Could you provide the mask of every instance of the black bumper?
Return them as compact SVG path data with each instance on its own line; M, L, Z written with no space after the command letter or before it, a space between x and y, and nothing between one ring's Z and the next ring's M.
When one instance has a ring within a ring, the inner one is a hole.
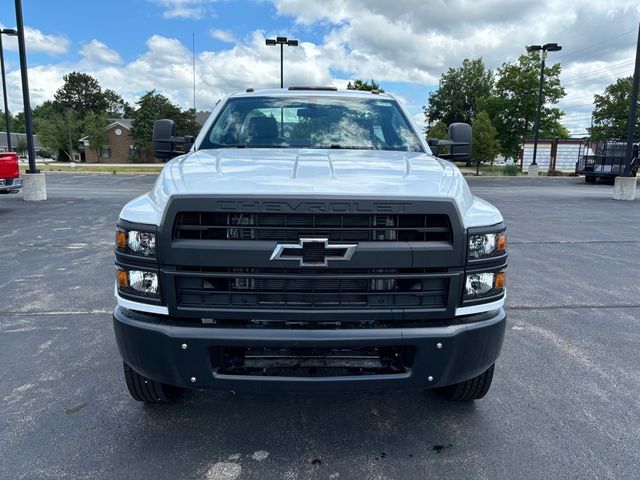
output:
M495 362L500 352L505 332L506 316L504 309L497 310L477 321L440 327L318 330L223 328L178 325L170 319L141 314L117 306L113 313L114 329L119 350L125 362L142 375L163 383L183 387L244 391L280 391L329 392L336 391L421 389L454 384L477 376ZM296 377L219 374L214 366L212 352L216 348L227 347L348 348L396 346L410 347L414 354L411 364L404 373L321 377L302 376Z

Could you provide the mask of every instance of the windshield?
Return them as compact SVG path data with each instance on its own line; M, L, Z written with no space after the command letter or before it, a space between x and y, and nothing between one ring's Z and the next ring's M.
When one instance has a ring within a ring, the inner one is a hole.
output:
M325 97L256 97L229 99L200 146L201 149L230 148L318 148L417 151L424 151L419 140L395 101L383 99L372 99Z

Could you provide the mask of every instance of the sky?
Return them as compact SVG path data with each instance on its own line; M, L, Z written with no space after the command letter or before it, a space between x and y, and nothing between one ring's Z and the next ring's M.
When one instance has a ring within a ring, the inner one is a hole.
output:
M482 57L490 69L521 56L526 45L558 42L564 50L550 54L549 61L562 64L562 80L568 94L559 105L567 114L562 120L574 135L582 136L589 125L594 93L600 93L618 77L632 75L640 14L639 0L537 0L278 0L63 0L23 0L32 107L51 98L63 82L63 75L75 70L93 74L104 88L111 88L133 103L148 90L155 89L185 109L193 106L192 43L195 39L196 65L196 107L208 111L224 95L241 89L279 87L279 48L265 46L265 37L286 36L300 41L300 46L285 48L285 85L332 85L343 89L351 79L375 79L387 91L396 95L419 123L423 123L422 108L446 69L459 66L464 58ZM10 111L22 111L19 63L15 38L4 36ZM4 7L0 13L0 24L7 29L15 27L14 9Z

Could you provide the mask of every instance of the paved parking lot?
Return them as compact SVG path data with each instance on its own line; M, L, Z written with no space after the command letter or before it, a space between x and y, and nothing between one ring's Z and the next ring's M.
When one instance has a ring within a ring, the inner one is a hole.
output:
M427 391L325 396L237 394L225 392L192 392L178 405L148 407L133 401L126 391L110 322L113 303L113 230L121 205L151 187L155 176L48 175L49 202L25 203L18 194L0 198L0 479L73 478L323 479L504 478L638 478L640 467L640 202L613 202L611 185L586 185L582 179L470 179L473 191L501 208L509 230L510 250L508 332L491 391L484 400L471 404L447 403Z

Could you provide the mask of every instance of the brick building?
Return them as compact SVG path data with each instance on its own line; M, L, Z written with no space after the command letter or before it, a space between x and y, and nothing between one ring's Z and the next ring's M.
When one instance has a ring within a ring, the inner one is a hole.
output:
M156 163L161 162L153 156L151 152L145 152L140 154L135 150L133 138L131 136L131 131L132 119L112 119L105 128L107 132L107 147L98 158L95 151L91 149L88 137L84 137L79 140L79 151L74 153L74 160L78 162L97 163L110 163L114 164L119 163ZM196 122L200 128L208 118L211 112L207 111L198 111L196 114Z
M79 161L90 163L129 163L133 162L154 163L159 161L149 153L145 152L140 157L138 153L134 148L134 143L130 133L131 129L131 119L113 119L105 128L107 132L107 148L102 153L100 157L97 156L96 151L91 149L88 137L84 137L79 140L80 153L75 155Z

